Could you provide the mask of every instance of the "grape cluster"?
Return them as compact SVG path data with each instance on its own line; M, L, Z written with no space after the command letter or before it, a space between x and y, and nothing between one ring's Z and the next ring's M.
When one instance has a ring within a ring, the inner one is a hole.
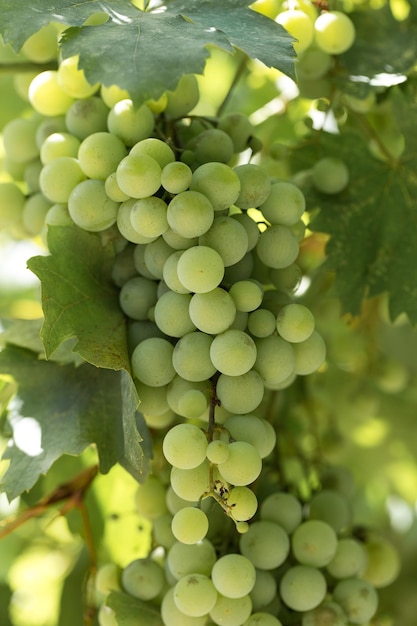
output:
M303 503L290 492L272 491L262 499L258 512L247 531L237 539L230 539L230 530L218 516L220 509L206 508L213 523L209 535L194 542L182 542L173 532L169 521L188 509L188 503L182 500L169 488L158 510L149 511L147 504L152 494L144 484L138 490L139 513L145 513L153 522L154 549L148 557L134 560L118 573L113 566L105 565L97 578L99 582L104 578L110 582L110 589L121 589L160 610L165 626L217 625L232 626L278 626L287 624L339 626L370 624L378 606L378 590L391 583L398 574L398 555L393 545L382 536L352 526L352 516L348 499L342 492L325 486L314 494L308 503ZM101 620L102 626L115 626L114 617L111 613ZM198 525L198 521L190 526L191 533ZM151 488L159 489L156 482Z

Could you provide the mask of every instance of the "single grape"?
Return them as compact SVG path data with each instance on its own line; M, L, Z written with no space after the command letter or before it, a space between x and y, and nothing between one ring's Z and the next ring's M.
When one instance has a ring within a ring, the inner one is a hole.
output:
M211 382L207 380L203 381L189 381L184 379L180 376L176 375L167 388L167 401L171 409L184 417L188 417L187 413L191 410L193 413L199 407L204 407L198 415L194 415L194 417L200 417L204 411L208 406L210 400L211 386ZM198 391L197 398L195 395L190 397L189 391ZM192 407L197 403L196 409ZM202 400L204 396L205 400L203 404Z
M236 313L236 308L232 298L224 289L217 287L211 291L204 293L196 293L192 296L189 309L189 313L192 321L200 331L210 334L217 334L226 330L233 323Z
M128 155L121 160L116 171L116 177L119 187L129 196L135 198L143 198L151 196L157 192L161 183L161 169L156 160L147 155L132 156Z
M149 558L142 558L131 561L123 570L121 576L122 587L131 595L141 600L150 600L159 595L163 588L165 583L164 571L158 563Z
M170 572L177 580L188 574L197 573L209 576L214 565L217 559L216 551L213 545L206 537L194 544L187 544L176 541L169 550L166 559L167 566Z
M277 335L271 335L267 337L256 339L255 342L257 350L257 357L254 365L254 369L259 375L266 386L271 387L283 381L293 373L295 365L295 358L293 346Z
M264 203L268 197L271 187L271 183L269 175L263 167L255 164L244 164L233 168L239 179L241 187L239 196L234 202L240 209L249 209L253 207L258 207Z
M254 446L257 450L261 458L265 458L271 451L275 444L276 439L274 430L272 428L272 433L265 426L265 421L253 414L245 414L241 415L230 415L222 425L230 434L234 440L247 442Z
M180 193L175 196L168 205L167 212L167 220L169 225L174 232L186 238L191 238L198 237L208 231L212 224L214 219L214 210L208 198L204 195L196 191L189 190Z
M75 224L81 228L88 231L95 232L103 231L116 223L119 207L119 203L115 202L108 197L105 191L104 180L89 179L80 182L77 186L72 189L68 199L68 207L69 213ZM57 162L53 161L50 165ZM62 160L67 157L61 157Z
M28 59L38 64L47 63L56 59L58 52L58 33L55 24L46 24L41 28L30 36L24 43L21 50Z
M114 611L109 607L103 604L99 608L97 615L99 626L118 626L116 619L116 615Z
M272 224L278 224L286 226L291 226L297 223L305 211L306 204L304 195L300 189L292 183L281 181L272 184L270 192L264 203L260 205L259 209L267 220Z
M248 620L244 624L244 626L283 626L280 620L273 615L267 612L256 612L252 614Z
M228 443L220 439L215 439L208 443L206 454L207 458L211 463L218 464L225 462L227 460L229 453L229 448Z
M48 70L38 73L30 84L28 94L29 100L33 108L39 113L46 116L55 116L65 114L73 102L73 98L64 91L61 87L58 80L58 72L55 70Z
M289 535L293 533L296 528L301 524L303 512L301 503L296 497L289 493L281 492L274 492L266 497L262 502L260 506L260 520L271 521L278 523Z
M312 182L318 190L326 194L335 194L339 193L345 189L349 182L349 171L344 161L337 157L324 157L315 163L312 170Z
M346 616L341 606L334 602L326 601L314 609L303 613L302 618L301 626L346 626Z
M320 520L307 520L298 526L294 531L291 538L291 543L292 551L295 557L301 564L322 567L328 564L332 559L336 553L337 545L337 535L331 526Z
M150 238L140 234L133 228L131 220L131 214L136 201L134 198L129 198L129 200L122 202L119 206L116 219L117 227L121 235L129 242L139 244L144 244L153 242L156 238ZM156 278L155 274L152 274L146 267L146 272L140 272L150 278ZM143 246L144 251L147 249Z
M161 171L167 165L175 161L175 154L169 145L165 142L159 139L151 137L143 139L134 144L129 153L132 156L146 155L151 157L157 161L161 168Z
M181 337L194 331L195 327L189 315L189 306L192 296L189 294L180 294L168 289L156 302L154 312L154 320L156 324L165 335L172 337Z
M297 565L289 568L284 574L280 583L280 595L285 604L290 608L296 611L308 611L314 609L322 602L325 597L327 589L326 580L321 571L317 568L305 565Z
M151 196L136 201L132 208L130 216L132 227L141 235L151 238L158 237L167 230L168 226L167 215L167 205L162 199L155 196Z
M213 341L211 336L199 331L195 331L183 335L175 345L173 353L173 365L178 375L186 380L195 382L207 380L216 373L216 368L213 364L210 357L210 347Z
M326 566L327 571L336 578L348 578L356 576L361 576L364 572L367 566L368 558L366 550L363 544L351 537L347 537L339 540L337 545L335 554L331 560Z
M135 381L136 390L137 390L140 402L140 411L145 417L148 416L158 416L168 411L169 407L166 396L166 386L156 387L149 386L139 381Z
M119 566L114 563L110 562L102 565L97 569L94 584L97 591L103 595L108 595L112 591L120 590L120 586L121 580L120 581L121 570Z
M245 228L235 220L227 216L222 216L214 219L211 225L199 238L199 244L210 247L218 252L222 259L225 267L233 265L242 259L248 250L248 237Z
M87 80L83 69L79 68L79 55L74 55L61 60L57 72L57 76L58 84L64 92L73 98L80 99L90 97L99 89L100 85L99 83L92 84Z
M229 453L226 460L218 466L220 474L226 481L236 486L245 486L254 482L261 472L262 466L261 458L255 447L244 441L236 441L229 444Z
M150 136L154 126L154 115L146 104L136 107L131 100L128 98L119 101L112 107L108 114L107 123L109 132L118 137L126 146L131 147L140 141Z
M258 506L258 502L256 496L252 490L245 486L234 486L229 492L227 499L227 505L232 518L237 521L246 521L251 519L256 513Z
M125 145L118 137L113 134L105 132L98 132L90 135L82 141L78 153L78 159L81 167L85 174L90 178L104 180L112 173L116 170L121 160L128 154Z
M247 116L239 112L233 112L222 116L219 121L218 125L218 129L227 133L233 142L233 151L236 153L242 152L247 146L248 142L254 131L254 129L250 121Z
M49 135L56 133L68 133L68 131L71 135L75 135L67 127L64 114L58 116L50 117L46 118L41 121L37 120L35 138L37 147L40 151L42 145Z
M247 235L248 239L248 243L247 250L250 251L254 249L256 245L259 238L260 233L257 222L250 217L245 211L240 213L233 213L230 217L239 223L245 228Z
M197 163L201 164L209 162L217 162L228 163L233 156L234 148L233 142L227 133L217 128L211 128L203 131L187 145L187 148L193 150L195 157Z
M172 468L170 477L171 481L171 485L176 494L185 500L192 502L197 502L203 494L209 492L210 488L209 481L209 464L206 458L200 465L192 469L182 469L174 467Z
M207 411L208 405L206 394L202 391L197 389L189 389L179 398L178 405L178 414L189 419L195 419L200 418L204 419L204 415Z
M20 118L14 119L5 124L2 132L2 136L5 152L8 159L16 163L28 163L39 156L39 149L36 140L37 129L39 124L39 120L36 116L29 118Z
M314 34L314 23L306 13L298 9L289 9L279 13L275 20L276 22L280 24L297 40L293 45L298 54L302 54L311 44L313 42Z
M251 592L254 586L256 578L256 573L255 568L249 559L242 555L238 554L226 554L218 559L214 565L211 574L213 583L218 592L225 597L237 599L242 598Z
M252 338L246 333L242 331L234 329L229 329L217 335L211 344L210 349L210 357L213 364L218 371L231 376L235 376L243 374L249 371L255 363L256 357L256 347Z
M48 199L55 203L67 203L71 193L77 186L80 182L85 181L86 177L79 164L78 160L72 157L58 157L43 167L41 172L39 181L41 190Z
M204 194L210 201L213 207L214 211L222 211L229 208L237 199L240 193L241 185L239 177L233 169L226 164L215 162L210 162L199 166L193 173L190 189Z
M249 313L247 324L247 327L250 333L255 337L261 338L270 336L276 329L276 318L272 312L266 309L259 308Z
M184 116L191 112L193 108L197 105L200 96L198 82L194 74L185 74L181 76L174 91L167 91L167 104L165 108L166 115L175 118Z
M256 248L256 250L260 260L269 268L278 269L284 268L295 262L299 252L299 244L297 238L288 227L274 224L261 233Z
M164 166L161 173L161 183L165 190L170 193L177 194L184 192L190 187L192 179L192 169L187 165L179 161L173 161Z
M379 536L372 536L367 538L363 546L365 550L367 563L366 567L360 572L364 580L368 582L376 588L382 588L391 584L397 577L401 568L400 558L397 550L393 544L386 538Z
M41 193L33 193L26 201L23 207L22 218L23 225L29 235L34 236L40 235L44 226L47 213L52 205L52 203Z
M298 288L301 282L303 273L299 265L294 263L284 268L278 269L270 269L269 276L272 283L278 291L292 293Z
M167 384L175 377L175 371L172 364L172 357L173 347L171 343L165 339L157 337L151 337L142 341L133 351L131 358L132 367L134 375L141 381L148 385L159 387Z
M80 140L72 134L64 132L56 132L47 136L41 145L40 150L40 158L43 165L61 156L67 156L77 158L79 148L80 144Z
M252 602L250 596L246 595L240 598L229 598L220 594L219 594L215 605L209 614L212 621L219 626L241 626L251 614L252 606Z
M65 124L68 131L81 140L96 132L105 132L108 130L107 125L108 108L101 98L94 96L92 97L75 101L67 110L65 116Z
M146 267L151 274L161 280L163 276L163 269L166 261L174 251L161 236L156 239L151 241L145 246L143 259Z
M300 304L294 303L286 306L281 310L277 317L277 329L280 336L285 340L292 343L298 343L308 339L314 330L315 326L315 320L313 315L307 307Z
M172 531L175 538L179 541L186 544L194 544L202 540L207 533L209 524L206 514L199 508L189 506L183 508L175 514L172 520Z
M297 344L292 344L295 358L294 371L297 375L307 375L312 373L318 369L324 363L326 356L326 347L323 338L317 331L313 331L309 338Z
M338 582L333 591L333 598L344 610L349 621L354 624L367 624L375 614L378 607L378 594L372 585L368 582L359 578L348 578Z
M273 601L277 594L277 583L274 576L270 571L264 570L256 569L256 579L255 584L250 594L254 612L259 611L268 606Z
M319 519L331 525L337 534L350 526L352 519L352 513L350 504L344 495L334 490L325 489L315 494L312 498L309 505L309 519Z
M170 588L163 597L161 605L161 615L164 626L206 626L207 622L206 615L198 617L185 615L182 611L179 610L174 599L174 588Z
M241 553L249 559L257 569L266 570L272 570L278 567L284 563L290 551L290 541L287 534L283 528L274 522L262 520L254 522L250 525L248 532L240 537L239 544Z
M253 368L244 374L237 376L230 376L225 374L221 374L217 382L216 389L217 396L224 408L232 413L242 414L254 411L260 404L264 395L264 385L260 376Z
M261 305L264 293L261 285L257 282L253 280L241 280L236 282L230 287L229 292L235 303L237 311L248 312L254 311L256 309Z
M191 469L196 467L202 463L206 457L207 441L205 433L198 427L193 424L183 423L175 426L168 431L163 440L163 454L170 464L181 469Z
M339 11L327 11L322 13L315 21L314 25L315 37L315 42L318 47L325 52L332 55L337 55L346 52L354 43L356 34L354 25L349 16Z

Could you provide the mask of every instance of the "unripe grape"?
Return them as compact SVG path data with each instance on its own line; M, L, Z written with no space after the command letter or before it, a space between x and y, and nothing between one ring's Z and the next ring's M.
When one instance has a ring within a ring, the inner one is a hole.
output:
M237 486L245 486L250 484L258 478L262 468L262 463L260 455L254 446L244 441L236 441L229 444L229 453L227 459L222 463L218 465L220 475L228 482Z
M161 169L158 163L152 157L145 155L132 156L128 155L121 160L116 171L116 177L119 187L129 196L135 198L143 198L151 196L157 192L161 183Z
M80 140L70 133L60 132L49 134L42 144L40 150L40 158L43 165L61 156L68 156L76 158L78 156L78 152L80 145Z
M17 163L27 163L39 156L39 149L36 140L36 135L39 122L38 118L34 116L30 119L22 118L13 119L4 126L2 133L2 137L6 156L11 160Z
M292 534L295 529L301 524L303 512L301 503L296 497L289 493L281 492L274 492L268 496L261 504L260 509L260 520L272 521L278 523L288 534Z
M179 541L186 544L194 544L202 540L207 533L209 525L207 516L201 509L194 507L184 507L173 516L172 523L172 531L175 538Z
M280 336L287 341L293 343L298 343L308 339L314 330L315 326L315 320L313 315L309 309L303 305L294 303L286 306L281 310L277 317L277 329Z
M57 30L54 24L46 24L39 30L31 35L24 43L21 50L26 57L35 63L41 64L55 59L58 52L58 35Z
M235 153L243 151L247 146L247 144L254 130L252 125L247 116L238 112L227 114L221 117L217 128L227 133L230 137L233 143Z
M174 91L167 91L167 104L165 108L165 113L169 116L175 118L187 115L198 103L200 96L198 82L194 74L185 74L181 76Z
M71 192L68 199L68 209L72 219L76 225L85 230L92 232L99 232L104 230L116 223L119 206L119 203L115 202L108 197L105 191L104 180L89 179L80 182ZM57 162L53 161L50 165ZM62 160L67 157L61 157Z
M248 532L240 537L239 544L241 553L249 559L257 569L268 570L272 570L278 567L285 562L290 550L290 542L287 534L282 527L273 522L267 521L256 521L249 525Z
M193 424L183 423L171 428L165 436L163 442L163 449L164 455L170 464L181 469L191 469L201 464L206 457L207 441L205 434L202 430Z
M322 13L316 20L314 24L315 37L315 41L318 47L328 54L338 55L347 51L353 44L355 40L355 28L351 19L345 14L339 11L328 11Z
M320 191L327 194L335 194L339 193L345 189L349 182L349 171L344 161L337 157L324 157L315 163L312 170L312 181L315 187Z
M215 211L222 211L229 208L237 199L240 193L241 185L239 177L233 169L227 165L222 163L213 162L206 163L198 167L193 173L190 188L203 194L209 199Z
M255 583L256 577L256 572L252 563L245 556L238 554L227 554L218 559L212 569L212 579L215 587L220 594L229 598L241 598L250 593Z
M90 97L99 89L99 83L93 84L93 85L89 83L85 76L84 70L78 67L79 61L79 54L65 58L60 63L57 72L57 78L59 86L63 89L63 91L73 98L80 99Z
M264 393L264 387L261 376L253 369L244 374L237 376L229 376L225 374L221 374L217 382L216 389L217 396L223 407L232 413L242 414L255 410L262 401Z
M368 582L359 578L348 578L338 582L333 592L333 598L343 609L349 621L355 624L366 624L375 614L378 607L378 594L372 585Z
M141 600L150 600L159 595L163 588L165 583L163 570L158 563L148 558L136 559L131 562L123 569L121 578L123 587L130 595Z
M61 87L58 80L58 72L55 70L47 70L38 74L32 81L29 87L28 95L31 104L36 111L46 116L55 116L65 114L73 102L73 98L64 91Z
M138 142L150 136L154 126L154 116L148 107L144 104L138 108L134 106L132 100L128 98L117 102L108 113L107 124L109 132L115 135L129 147L133 146Z
M65 121L68 131L82 141L91 134L97 132L107 132L107 123L108 109L100 97L93 97L75 101L67 110L65 116Z
M310 566L302 565L296 565L287 570L282 577L280 584L280 594L285 604L290 608L296 611L306 611L311 610L318 606L323 600L326 594L327 586L325 577L319 569Z
M202 574L193 573L185 576L178 581L174 588L174 601L178 609L187 616L196 617L207 615L213 608L217 599L217 592L210 578Z
M298 54L300 54L308 48L312 42L314 37L314 27L313 22L307 14L301 10L295 9L288 9L288 10L280 12L275 19L275 21L283 26L297 40L293 45Z
M255 363L256 357L256 347L254 342L248 334L242 331L234 329L229 329L217 335L211 344L210 349L210 357L213 364L219 372L233 376L241 375L249 371Z
M130 155L135 156L145 154L155 159L161 167L161 170L171 163L175 162L175 154L169 145L165 142L159 139L152 137L148 137L137 142L130 150Z
M159 387L167 384L175 377L175 371L172 364L172 358L173 346L165 339L157 337L151 337L142 341L134 350L131 357L132 368L135 376L141 381L148 385Z
M242 209L247 209L257 207L264 203L270 193L271 185L270 177L264 168L255 164L243 164L234 168L234 171L237 175L240 181L241 187L239 196L235 200L234 204Z
M217 162L228 163L233 156L234 148L233 142L227 133L219 129L211 128L202 132L192 141L188 145L194 152L197 163L201 164L209 162Z

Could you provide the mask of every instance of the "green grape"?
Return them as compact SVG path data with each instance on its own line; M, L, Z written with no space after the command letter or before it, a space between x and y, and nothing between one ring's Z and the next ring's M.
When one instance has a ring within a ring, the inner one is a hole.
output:
M123 158L128 154L125 146L121 140L113 134L105 132L98 132L90 135L82 141L78 153L78 159L81 167L85 174L90 178L104 181L110 174L114 172Z
M151 337L140 342L133 351L131 358L133 373L140 381L150 386L163 386L169 383L175 377L175 371L172 365L172 357L173 347L171 343L165 339L157 337Z
M112 172L105 180L105 188L106 192L110 199L119 202L124 202L130 199L130 197L122 191L117 183L116 172Z
M79 99L91 97L100 87L99 83L92 84L88 82L83 69L79 68L79 55L74 55L61 60L57 72L57 76L58 84L65 93L75 99Z
M189 143L187 147L193 150L197 163L202 164L209 162L217 162L228 163L232 157L234 152L234 146L232 141L228 134L220 129L211 128L201 132Z
M401 565L399 555L393 544L388 540L383 537L372 536L367 538L364 544L367 560L367 565L361 572L363 579L372 585L377 588L382 588L391 584L397 577L399 573Z
M299 265L294 263L284 268L278 269L270 269L269 274L270 280L277 290L290 293L293 293L300 285L303 273Z
M170 572L177 580L188 574L197 573L209 576L214 565L217 559L216 551L212 544L207 538L203 538L202 540L194 544L187 544L177 541L172 546L169 550L166 559L167 566Z
M375 614L378 606L378 594L372 585L367 581L356 578L347 578L338 582L333 591L333 600L342 607L346 614L348 620L353 624L367 624Z
M254 365L254 369L259 375L264 384L268 387L272 387L288 378L293 373L295 365L295 359L294 350L291 344L276 335L271 335L267 337L256 339L257 357Z
M65 114L73 102L73 98L64 91L61 87L58 80L58 72L55 70L46 70L36 75L30 84L28 94L29 100L33 108L39 113L46 116L55 116Z
M241 536L239 541L240 551L244 556L250 560L257 569L266 570L272 570L284 563L289 553L290 547L290 541L287 534L283 528L274 522L262 520L254 522L250 525L248 532Z
M264 392L264 385L260 376L256 371L252 369L244 374L237 376L230 376L225 374L221 374L217 382L216 389L217 396L224 408L232 413L245 414L254 410L259 406L263 398Z
M303 614L302 619L301 626L346 626L346 616L342 608L336 602L325 601L314 609Z
M7 158L17 163L27 163L39 156L39 149L36 140L36 134L40 119L35 116L31 118L18 118L10 121L3 127L2 136L4 148Z
M335 554L331 560L326 566L327 571L335 578L348 578L362 575L366 568L368 559L365 547L360 542L353 538L347 537L339 540L337 545Z
M169 227L162 235L163 239L175 250L184 250L198 244L198 238L186 238L176 233Z
M320 191L326 194L337 194L347 187L349 180L349 171L343 160L337 157L324 157L315 163L312 170L312 181L315 187Z
M102 565L97 569L94 582L95 588L101 595L108 595L112 591L120 590L120 578L121 570L119 566L114 563L110 562Z
M167 204L160 198L153 196L141 199L136 201L132 208L130 216L132 227L140 234L146 237L153 238L158 237L168 228L167 215Z
M58 33L54 24L47 24L31 35L23 44L21 51L30 61L40 64L55 60L58 54Z
M325 578L321 571L317 568L305 565L296 565L288 569L284 574L280 582L280 595L285 604L290 608L296 611L308 611L317 607L325 598L327 587Z
M194 573L185 576L178 581L174 588L174 600L178 609L185 614L194 617L206 615L211 611L215 604L217 599L217 592L210 578L202 574Z
M161 607L161 615L164 626L206 626L207 622L207 619L205 615L199 617L186 615L181 611L178 608L174 599L174 588L172 588L167 591L162 600Z
M64 226L73 225L73 221L69 213L67 204L53 204L48 210L45 216L45 226L53 225Z
M167 210L167 220L169 225L174 232L186 238L194 238L204 234L212 225L214 218L214 210L209 200L202 194L196 191L187 190L178 194L169 202Z
M310 46L307 50L306 49L299 59L296 67L297 75L301 78L309 80L317 80L324 77L332 67L333 63L332 57L321 49Z
M244 210L259 206L265 202L270 192L271 187L271 183L269 175L263 167L255 164L244 164L233 168L239 179L241 187L239 195L234 202L239 208Z
M157 416L166 412L169 408L166 397L166 387L154 387L146 385L140 381L136 381L135 385L137 390L140 402L140 411L146 417L147 415L152 416Z
M26 200L25 196L19 187L13 182L2 182L0 185L0 229L11 229L20 222L24 205Z
M110 109L118 102L122 100L129 99L129 92L117 85L113 84L108 86L104 85L101 85L100 90L100 95L103 101L106 105Z
M68 200L68 207L69 213L75 224L81 228L88 231L95 232L103 231L116 223L118 214L119 204L108 198L105 189L104 181L89 179L81 182L71 191ZM62 160L67 157L61 157Z
M126 146L131 147L151 135L154 125L154 115L146 104L141 105L139 108L135 107L132 101L128 98L119 101L112 107L108 114L107 123L109 132L118 137Z
M149 137L138 141L131 149L129 154L132 156L146 155L151 157L156 160L162 169L169 164L175 161L175 154L168 144L161 140L153 137Z
M261 233L256 248L256 250L260 260L269 268L278 269L284 268L295 262L299 252L299 244L297 238L288 227L274 224Z
M155 304L154 316L154 320L156 324L162 331L166 335L173 337L181 337L195 330L195 327L189 315L189 305L191 298L191 294L182 294L169 290L162 295Z
M260 233L257 222L252 219L246 212L242 213L233 213L230 217L235 220L239 223L245 228L248 238L248 243L247 250L250 251L255 248L259 238Z
M218 465L219 472L222 478L228 482L236 486L245 486L253 483L260 474L262 467L261 457L255 447L250 443L243 441L235 441L229 444L229 452L226 460L222 463Z
M259 308L249 313L247 325L249 331L254 337L261 338L270 336L276 329L276 318L272 312L266 309Z
M255 584L250 594L254 611L260 611L269 605L273 601L277 594L277 583L274 576L270 571L257 569L256 572L256 579Z
M69 133L65 121L65 116L61 115L60 116L50 117L44 119L37 125L36 130L35 138L36 144L39 150L41 149L42 145L49 135L56 133ZM72 134L70 130L70 134Z
M186 380L194 382L203 381L208 379L215 374L216 368L213 364L210 357L210 347L213 341L211 336L199 331L196 331L183 335L175 345L172 358L174 368L178 375Z
M216 439L209 442L207 448L206 454L207 458L211 463L218 464L225 462L227 460L229 453L229 448L228 443L220 439Z
M139 276L134 276L124 283L119 294L119 303L122 310L128 317L138 320L147 320L149 309L156 304L157 296L157 285L155 281Z
M168 509L172 517L177 512L186 506L190 506L190 501L182 498L176 494L171 485L169 485L166 491L166 504ZM198 502L196 501L192 503L197 506ZM178 577L180 577L184 574L182 574ZM190 571L186 573L191 573Z
M26 201L23 207L22 214L22 220L24 228L30 236L36 236L40 234L45 224L46 215L52 204L42 193L34 193Z
M150 473L145 482L140 484L137 489L135 496L135 503L137 511L140 515L150 520L153 520L167 513L166 498L166 488L158 477Z
M309 506L309 517L312 519L319 519L331 525L337 534L349 527L352 519L352 515L351 508L347 499L341 494L334 490L324 489L312 497Z
M141 600L150 600L159 595L163 588L165 583L165 579L163 570L158 563L149 558L144 558L131 561L122 571L121 579L123 588L131 595Z
M200 465L192 469L182 469L173 467L171 471L171 485L176 494L185 500L192 502L197 502L203 494L209 492L210 488L209 481L209 464L206 458Z
M227 498L227 504L230 514L235 521L246 521L251 519L256 513L258 506L257 498L252 490L245 486L234 486L229 492ZM225 443L220 441L219 441L219 443ZM215 441L210 443L216 443Z
M218 124L218 129L223 131L229 135L233 143L233 152L238 153L243 151L247 146L248 142L254 131L253 127L247 116L238 112L232 112L221 117Z
M48 199L55 203L67 203L72 192L81 182L85 181L86 177L80 166L78 160L72 157L59 157L44 166L41 171L39 181L41 190Z
M293 533L296 528L301 524L303 514L301 502L296 497L289 493L281 492L274 492L264 499L260 506L260 520L275 522L281 526L289 535Z
M307 340L315 329L315 320L313 315L309 309L305 306L297 303L292 303L282 308L277 317L277 329L280 336L285 340L292 343L298 343Z
M214 339L210 347L210 357L213 364L218 371L231 376L235 376L243 374L249 371L255 363L256 357L256 347L252 338L246 333L242 331L234 329L229 329L217 335Z
M165 190L174 194L179 194L185 191L190 187L192 179L192 170L188 165L179 161L173 161L164 166L161 173L161 183Z
M251 615L249 619L245 622L243 626L282 626L281 621L273 615L269 613L265 612L256 612Z
M161 183L161 169L156 160L147 155L132 156L128 155L121 160L116 170L116 177L119 187L129 196L135 198L143 198L151 196L157 192Z
M213 207L214 211L223 211L229 208L236 201L239 196L241 187L240 179L235 170L225 164L216 162L210 162L199 166L193 173L190 189L204 194L210 201Z
M217 591L222 595L226 597L235 599L242 598L249 594L254 586L256 578L256 573L255 568L249 559L240 554L226 554L218 559L214 565L211 574L213 583Z
M214 219L210 226L199 238L199 244L216 250L221 257L225 266L233 265L242 259L248 250L248 238L245 228L235 220L230 217L222 216Z
M338 542L336 533L330 525L320 520L307 520L301 524L294 530L291 540L292 551L296 559L303 565L309 565L317 567L322 567L328 564L335 556Z
M163 548L167 551L177 542L172 532L171 525L172 518L171 514L167 513L153 520L152 527L152 536L154 544Z
M109 607L103 604L100 607L97 615L99 626L118 626L116 619L116 615L114 611Z
M189 312L191 319L197 328L203 332L210 334L217 334L224 331L233 323L236 313L236 308L232 298L224 289L218 287L206 293L196 293L193 295L190 303Z
M29 71L22 73L17 73L12 76L13 87L17 95L23 100L28 102L29 99L28 94L30 84L37 74L39 72L35 71Z
M144 261L148 271L156 277L162 280L163 274L163 269L166 261L174 251L165 241L161 236L153 241L149 242L145 247L144 254Z
M181 76L174 91L167 91L167 104L165 110L166 115L173 118L186 116L198 103L200 95L198 82L194 74L185 74Z
M188 419L193 419L202 418L208 408L208 404L206 395L203 391L196 389L189 389L179 398L178 405L178 413Z
M117 221L117 227L121 235L129 242L139 244L144 244L153 242L156 238L149 238L140 234L133 228L130 216L136 201L134 198L130 198L130 199L120 204L118 209L116 223ZM156 278L155 274L153 274L147 269L148 277Z
M314 35L314 24L309 15L298 9L289 9L279 13L275 20L275 21L283 26L297 41L293 43L295 49L297 54L301 54L310 46L313 41Z
M187 417L187 415L183 415L183 407L186 412L188 412L187 404L191 410L192 409L193 401L193 396L189 397L189 401L184 402L183 398L189 391L196 390L202 393L206 397L205 406L206 409L210 400L211 382L207 380L201 381L189 381L184 379L180 376L176 375L168 386L167 393L167 400L170 408L178 414ZM202 398L200 394L197 398L194 397L200 407L202 406ZM202 412L197 416L197 418L201 416Z
M243 280L235 282L230 288L229 292L235 303L237 311L246 312L250 312L255 310L261 305L264 292L260 284L253 280Z
M75 101L67 110L65 116L65 122L67 130L73 135L82 140L94 133L107 131L107 124L108 108L102 100L98 97L93 97Z
M221 256L213 249L207 246L199 245L185 250L179 259L177 266L178 278L183 285L192 292L200 294L210 292L220 284L224 274L224 265Z
M275 432L272 428L272 433L265 426L266 421L252 414L243 414L239 415L231 415L224 421L223 426L230 434L234 440L247 442L254 446L257 450L261 458L265 458L270 453L274 446L276 439Z
M49 135L45 139L40 148L40 158L42 163L45 164L61 156L68 156L76 158L78 154L78 150L80 145L80 140L70 133L62 132L57 132Z
M246 595L240 598L229 598L220 594L219 594L215 605L209 614L212 621L219 626L241 626L251 614L252 604L250 596Z
M170 464L181 469L191 469L200 465L206 457L207 441L205 433L198 427L192 424L184 423L173 427L166 434L163 441L163 454Z
M326 347L323 338L317 331L313 331L309 338L299 343L293 345L295 359L294 372L299 375L307 375L312 373L318 369L324 363L326 356Z
M183 508L175 514L172 520L172 531L175 538L179 541L186 544L194 544L202 540L207 533L209 525L207 515L199 508L189 506Z
M280 181L272 184L270 192L266 200L259 208L266 219L272 224L277 224L287 226L291 226L297 223L305 211L306 204L304 195L300 189L292 183Z
M354 43L356 34L354 25L351 19L345 14L339 11L328 11L322 13L315 21L314 25L315 37L315 42L318 47L325 52L332 55L337 55L346 52Z

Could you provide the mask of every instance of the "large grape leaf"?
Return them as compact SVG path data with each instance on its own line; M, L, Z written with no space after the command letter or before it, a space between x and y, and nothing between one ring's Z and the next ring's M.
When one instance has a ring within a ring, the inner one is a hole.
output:
M56 21L71 27L63 32L61 43L63 57L80 54L80 65L91 83L116 84L128 90L134 100L138 103L151 98L158 98L166 89L174 89L180 77L188 73L202 73L209 54L207 46L214 45L232 53L236 47L293 77L295 53L292 44L294 40L280 25L249 8L248 0L182 0L171 2L162 9L147 12L141 11L124 0L47 0L37 0L25 6L12 0L0 0L0 34L18 50L30 35L50 21ZM109 17L106 23L95 26L83 26L86 19L94 12L105 12Z
M42 295L42 303L45 319L41 332L47 358L51 356L61 343L74 337L79 339L73 349L81 355L85 361L97 366L116 370L123 369L130 370L127 349L125 319L118 302L118 292L111 280L111 269L115 254L110 246L103 246L98 236L82 230L75 226L53 226L48 229L48 243L51 255L34 257L28 260L28 267L41 279Z
M348 127L342 128L340 135L317 132L313 135L311 142L296 149L293 155L293 163L297 169L310 168L320 157L335 156L344 160L350 171L350 183L345 190L333 196L318 192L311 184L304 189L309 210L321 209L311 225L311 229L332 235L326 247L326 259L323 269L332 271L335 275L335 287L346 311L356 314L360 312L362 300L388 291L390 314L394 320L401 312L406 312L411 322L417 325L417 248L416 244L417 224L417 102L412 93L408 98L399 90L394 99L399 125L406 137L406 149L398 161L384 162L373 157L368 148L368 140L364 133Z

